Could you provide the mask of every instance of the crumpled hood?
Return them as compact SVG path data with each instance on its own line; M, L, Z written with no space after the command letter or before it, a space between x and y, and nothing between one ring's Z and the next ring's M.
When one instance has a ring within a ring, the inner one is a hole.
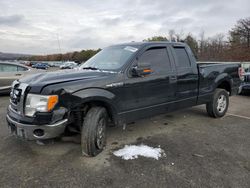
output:
M72 70L67 70L52 72L40 73L25 77L21 79L20 78L20 82L26 83L30 86L36 85L36 86L40 85L44 86L52 84L67 82L81 80L89 79L93 78L102 77L111 73L99 71L85 70L74 70L70 69Z

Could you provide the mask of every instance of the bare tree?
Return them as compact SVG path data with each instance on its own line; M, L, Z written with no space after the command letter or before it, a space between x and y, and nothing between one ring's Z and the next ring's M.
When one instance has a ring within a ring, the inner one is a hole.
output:
M250 18L246 18L244 19L240 19L235 26L231 31L230 34L232 35L232 38L236 38L234 37L233 36L234 35L239 36L240 41L244 43L246 43L248 48L250 47Z
M174 38L175 32L175 31L176 30L172 29L170 30L169 31L169 38L170 42L174 42L175 40L175 36Z
M205 32L202 30L199 35L200 38L199 43L200 43L199 46L199 51L201 58L203 56L205 44Z
M215 36L214 38L216 42L216 47L218 48L216 48L218 53L222 53L223 50L225 46L224 37L226 36L222 33L220 33L216 35Z
M184 40L184 36L183 38L184 34L184 33L182 29L181 28L180 32L179 32L175 34L177 42L180 42Z

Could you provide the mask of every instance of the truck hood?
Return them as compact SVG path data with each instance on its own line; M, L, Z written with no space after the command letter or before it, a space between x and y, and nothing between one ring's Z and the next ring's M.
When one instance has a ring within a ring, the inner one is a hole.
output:
M112 74L112 72L101 71L95 70L97 71L89 70L74 70L70 69L72 70L67 70L52 72L40 73L25 77L19 80L19 81L27 84L30 86L40 86L45 87L43 86L54 84L66 82L81 80L90 79L94 78L107 76L108 74Z

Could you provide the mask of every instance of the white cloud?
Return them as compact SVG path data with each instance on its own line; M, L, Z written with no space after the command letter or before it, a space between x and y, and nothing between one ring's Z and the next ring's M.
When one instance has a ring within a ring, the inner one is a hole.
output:
M89 1L79 0L72 1L68 0L25 0L21 1L15 0L9 0L7 1L0 1L1 12L0 13L0 51L9 52L29 53L42 54L59 52L57 36L59 36L61 47L63 52L83 49L88 48L99 48L115 43L134 41L140 41L146 38L156 35L167 35L170 29L174 29L178 32L182 30L186 34L190 32L197 36L203 29L208 37L222 32L225 33L241 18L249 17L249 13L250 1L246 0L219 1L211 0L202 1L196 0L161 0L157 1L145 0L122 0L124 1L108 0L103 2L96 0Z

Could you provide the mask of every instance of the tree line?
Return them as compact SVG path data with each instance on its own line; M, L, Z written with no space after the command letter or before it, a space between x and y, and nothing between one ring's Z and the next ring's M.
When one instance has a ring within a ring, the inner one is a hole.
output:
M173 30L169 30L168 36L156 36L149 38L143 41L167 41L184 42L188 44L199 61L250 61L250 18L246 18L238 20L234 27L228 31L228 36L222 33L217 34L212 37L205 37L205 33L203 30L200 34L198 38L195 37L190 33L186 35L182 32L177 33Z
M184 34L184 32L176 32L172 29L170 29L167 36L155 36L148 38L142 41L165 41L180 42L184 42L188 44L199 61L250 61L250 17L248 18L238 20L234 27L229 30L227 36L222 33L217 34L212 37L206 37L203 30L198 37L194 37L192 33ZM25 58L25 60L36 61L67 61L67 60L80 62L84 62L101 50L102 49L92 50L83 50L79 52L76 51L64 54L56 54L41 56L33 56Z
M84 62L86 61L100 51L102 49L96 49L98 50L92 49L87 49L89 50L84 50L77 52L79 51L64 53L66 54L59 54L43 55L39 55L22 58L21 59L21 60L34 61L67 61Z

